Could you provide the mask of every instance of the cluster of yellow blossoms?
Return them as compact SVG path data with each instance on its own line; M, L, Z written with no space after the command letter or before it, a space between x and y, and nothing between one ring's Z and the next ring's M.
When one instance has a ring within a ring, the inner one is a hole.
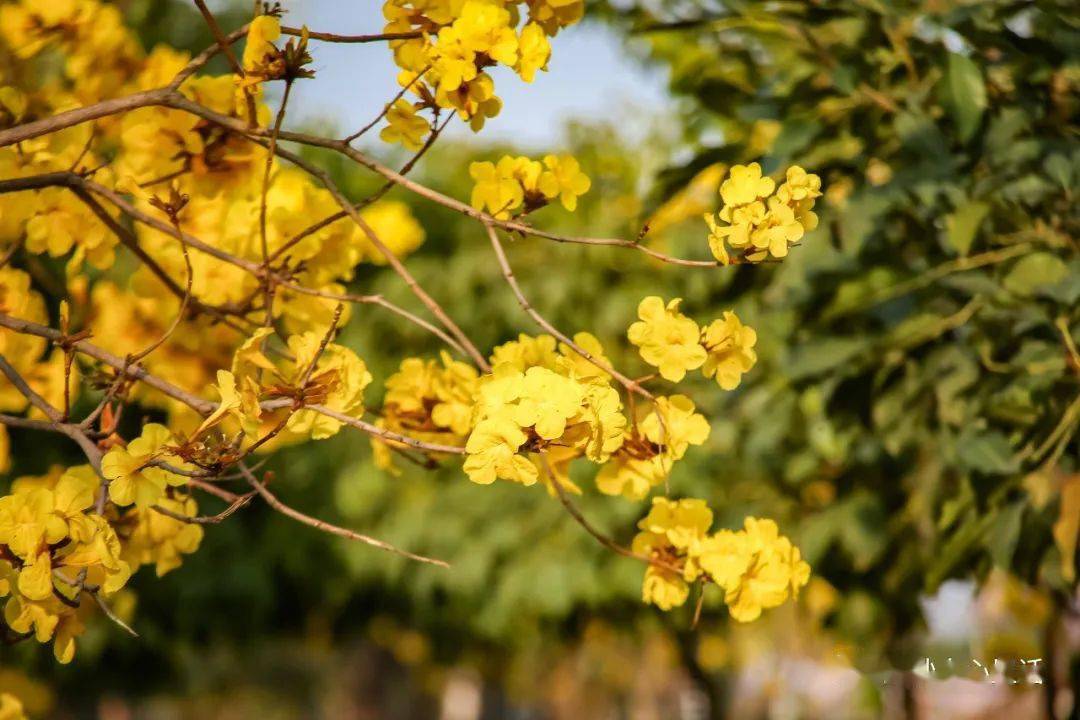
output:
M524 212L530 212L556 199L570 212L577 208L577 198L587 192L591 186L591 180L581 171L578 161L570 156L546 155L542 163L525 157L504 156L496 163L486 161L470 163L470 174L475 182L471 197L471 205L478 210L487 209L488 213L499 219L508 218L517 208L523 208Z
M481 378L473 411L473 428L465 445L466 457L463 469L474 482L488 484L499 478L531 485L541 478L546 482L555 481L576 491L568 476L569 464L575 458L584 456L596 463L604 463L621 443L626 422L618 392L611 384L611 377L567 346L546 335L534 338L522 335L519 339L497 347L492 356L492 372ZM573 341L601 360L605 357L600 343L589 333L578 333Z
M429 443L462 448L472 427L473 408L479 385L479 374L475 368L463 362L454 360L443 350L440 362L409 357L403 360L398 371L385 380L385 393L381 415L377 423L379 427ZM398 470L393 461L391 449L405 451L408 447L400 443L373 438L372 445L377 465L396 474Z
M810 569L790 540L780 535L776 523L771 520L746 517L742 531L720 530L710 535L713 513L701 499L673 500L654 498L650 513L638 523L640 532L634 537L632 551L650 559L643 587L643 600L666 610L683 605L689 595L689 582L714 583L723 590L725 602L733 619L743 622L755 620L763 610L781 605L790 597L797 597L799 590L808 583Z
M202 251L185 254L156 203L172 194L185 200L175 219L180 229L244 263L257 264L265 260L260 225L262 174L267 154L250 142L188 112L157 106L139 108L118 118L80 125L0 150L0 173L5 179L98 167L88 178L103 187L129 196L133 208L159 221L158 226L136 222L133 237L158 267L142 264L122 282L107 275L89 287L81 270L84 261L103 271L114 266L117 237L90 205L66 187L0 195L0 255L16 243L28 252L68 258L69 292L82 322L102 345L119 355L138 352L164 335L180 308L179 288L185 288L190 261L193 302L259 316L267 302L258 277L237 264ZM188 55L161 45L145 55L113 6L90 0L22 0L0 7L0 38L16 59L10 67L0 67L0 119L11 125L105 97L163 87L190 61ZM274 163L266 201L265 251L288 279L315 292L301 293L279 286L270 311L287 333L297 335L329 325L336 302L317 295L342 293L359 263L384 264L386 259L357 224L341 220L304 234L312 223L341 210L331 195L302 171ZM143 361L145 367L191 392L202 393L245 338L207 313L187 314L165 344ZM254 94L258 123L270 119L257 80L273 76L279 19L266 14L252 22L242 60L249 75L243 81L232 75L191 77L178 88L184 96L226 117L247 121L247 94ZM383 199L362 209L361 217L392 254L403 257L424 243L425 232L403 202ZM45 341L11 336L0 341L13 345L5 355L25 362L17 368L36 390L52 400L62 390L62 373L52 372L64 358L57 350L48 361L38 361ZM0 270L0 287L11 288L0 301L3 312L47 325L47 316L20 270ZM179 424L194 428L199 419L181 404L136 386L134 398L170 412ZM53 47L65 53L64 82L44 81L39 55ZM26 400L5 387L4 410L19 411ZM113 78L89 95L86 79ZM26 352L15 352L15 344L26 345Z
M418 98L417 103L397 102L387 118L393 131L383 139L399 141L415 149L427 133L415 119L415 112L426 108L453 110L476 131L482 128L486 119L497 116L503 107L488 68L501 65L511 68L524 82L532 82L538 70L545 70L551 53L549 38L557 34L559 30L580 20L583 14L584 0L387 0L382 8L386 19L385 32L416 35L391 42L395 62L401 69L398 81ZM527 6L524 21L521 5Z
M0 498L0 597L8 597L4 607L4 621L13 632L31 634L42 644L53 639L55 657L62 663L70 662L75 652L75 639L85 630L83 622L94 603L89 595L112 596L126 585L133 569L144 563L157 562L159 575L178 565L177 554L196 550L202 535L201 528L135 508L123 514L115 504L102 502L99 478L90 464L65 469L55 468L46 475L20 477L12 483L10 494ZM172 529L162 520L182 528Z
M756 331L742 323L733 311L724 311L723 318L714 320L707 327L700 327L694 320L679 312L680 298L676 298L665 304L661 297L651 296L641 301L638 308L639 321L629 326L628 337L631 343L638 347L642 358L648 363L656 367L663 378L673 382L682 381L687 371L701 368L706 378L715 378L720 387L726 390L734 390L740 384L742 375L753 367L757 359L754 349L757 339Z
M738 253L746 262L759 262L770 256L777 258L787 257L789 247L800 241L805 233L817 227L818 216L812 211L816 198L821 196L821 182L819 177L797 166L788 167L785 181L778 188L771 178L763 176L759 163L732 166L728 178L721 184L720 193L723 205L718 215L706 214L705 219L710 231L709 242L713 255L725 265L731 262L731 252Z
M86 378L117 400L160 411L162 423L145 423L128 442L119 435L107 402L94 435L102 462L18 478L0 501L0 591L7 628L53 644L57 659L69 662L92 606L119 592L142 564L167 574L198 548L203 535L190 487L248 457L289 443L331 437L348 421L363 427L364 393L373 378L361 357L332 339L349 314L337 301L360 263L382 264L418 249L426 235L403 202L379 199L359 210L363 223L331 221L341 208L333 196L299 169L284 166L242 135L190 112L157 104L0 148L0 176L6 179L75 172L79 189L50 187L0 196L0 314L50 326L48 306L28 273L7 263L18 252L67 259L63 304L59 316L65 340L52 349L45 339L0 328L0 355L52 407L71 409ZM651 396L625 410L618 386L641 389L613 372L599 340L584 331L565 343L549 335L522 336L493 349L487 373L444 354L437 361L408 357L388 379L372 442L377 464L395 473L393 452L408 456L426 443L424 463L464 454L464 471L473 482L543 483L551 493L582 492L570 479L570 464L582 458L600 466L594 479L600 492L640 501L668 480L676 462L709 438L710 424L686 395ZM452 110L477 130L502 107L487 69L502 64L530 83L551 57L549 38L582 17L583 0L388 0L383 7L401 85L418 100L395 99L386 109L381 139L419 151L435 127L418 112ZM0 129L120 95L166 87L187 65L190 57L165 46L145 53L113 7L98 0L16 0L0 7ZM690 583L709 581L722 587L733 617L747 621L798 592L810 569L772 521L747 518L745 530L708 532L713 516L703 501L656 498L634 541L633 551L649 560L643 598L665 610L685 603ZM729 247L749 261L781 256L817 221L812 209L820 179L793 167L779 188L755 165L735 167L720 189L726 207L710 221L712 250L726 264ZM679 311L680 300L643 299L627 335L646 361L673 383L698 367L724 389L734 389L756 362L756 334L730 311L703 328ZM177 89L182 96L236 125L269 125L262 84L305 77L306 39L279 50L280 20L270 13L251 22L238 75L190 76ZM557 202L572 212L592 184L573 157L548 155L541 160L512 156L471 165L473 207L502 220ZM93 366L84 378L67 341L76 328L102 346L205 403L202 414L148 386ZM0 411L41 418L23 393L6 381L0 387ZM134 271L116 262L118 236L142 261ZM8 431L0 424L0 474L9 467ZM0 695L0 717L13 707Z

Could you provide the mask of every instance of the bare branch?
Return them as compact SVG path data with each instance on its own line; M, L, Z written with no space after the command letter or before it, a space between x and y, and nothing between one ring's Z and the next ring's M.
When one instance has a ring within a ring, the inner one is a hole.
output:
M284 503L272 493L241 463L240 468L248 482L273 509L286 516L322 531L364 543L380 549L400 555L409 559L442 567L449 568L449 564L444 561L409 552L384 541L334 525L305 514Z

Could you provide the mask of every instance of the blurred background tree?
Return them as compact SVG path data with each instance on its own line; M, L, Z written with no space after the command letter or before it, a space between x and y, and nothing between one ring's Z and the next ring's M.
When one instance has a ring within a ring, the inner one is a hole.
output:
M644 61L667 68L683 121L677 138L661 132L629 148L615 129L586 123L570 127L566 142L595 183L574 217L542 210L538 224L583 235L632 237L684 257L709 258L701 214L716 209L718 184L731 164L758 160L768 172L797 163L821 175L827 191L819 227L780 266L686 271L650 262L636 253L522 240L507 249L526 292L559 327L597 333L617 365L637 358L621 339L642 295L682 296L694 315L709 317L732 307L759 332L759 364L736 393L697 392L714 427L708 445L688 455L672 479L672 492L705 498L734 527L746 513L774 516L806 553L817 576L800 607L778 612L752 634L731 629L720 603L707 601L702 624L691 632L691 610L665 617L639 605L640 567L604 552L538 489L471 485L458 470L431 472L406 466L397 478L375 468L366 442L351 434L276 457L282 498L297 507L452 562L453 572L413 564L295 528L273 514L247 511L208 531L202 550L164 579L136 577L138 642L97 626L82 647L83 662L61 669L37 646L0 647L0 686L28 682L14 667L48 684L55 712L91 713L133 704L149 716L167 707L195 718L221 714L226 704L242 715L430 717L462 671L479 677L486 717L534 707L559 717L595 717L633 707L685 684L702 698L700 707L679 716L724 715L738 670L762 655L842 656L864 670L907 669L929 653L922 599L950 578L1019 578L1011 603L1037 630L982 649L1003 658L1050 657L1046 698L1065 683L1080 684L1077 661L1058 642L1060 624L1076 613L1076 551L1080 498L1080 358L1076 351L1080 286L1075 189L1080 167L1077 133L1080 27L1072 2L630 2L623 0L589 8L646 50ZM413 203L429 237L408 263L419 281L469 318L469 331L483 348L533 330L505 287L476 226L441 208ZM397 357L438 351L428 336L374 313L358 313L339 341L360 350L377 379L394 372ZM196 51L212 41L189 3L139 0L122 4L148 47L158 40ZM467 163L509 149L484 144L439 143L417 169L422 181L442 191L468 186ZM582 507L615 536L628 537L642 507L630 502L596 502L587 476ZM16 452L9 478L72 459L35 439L35 453ZM375 189L377 182L330 156L319 159L355 197ZM406 288L368 267L353 287L409 304ZM866 683L851 714L879 712L881 695ZM229 27L245 21L247 6L217 15ZM27 447L27 436L12 432L13 447Z

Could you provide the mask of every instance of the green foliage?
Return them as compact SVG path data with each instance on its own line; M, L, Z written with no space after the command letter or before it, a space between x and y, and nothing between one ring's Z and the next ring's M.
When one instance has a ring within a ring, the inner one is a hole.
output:
M1078 366L1064 339L1079 336L1080 264L1075 184L1080 168L1077 130L1080 39L1074 5L1065 2L899 3L843 1L827 3L644 3L607 9L612 20L646 40L651 58L670 66L672 89L687 98L685 139L694 159L666 173L668 195L708 164L760 161L768 172L795 162L822 176L827 190L820 228L777 269L747 269L710 299L745 308L762 338L757 380L725 406L733 463L724 484L759 483L797 500L803 546L816 571L840 586L848 606L865 603L864 592L893 613L894 627L875 626L872 632L901 634L920 618L912 599L950 577L980 576L997 564L1062 599L1070 593L1050 530L1059 510L1058 501L1028 494L1025 475L1062 477L1077 470ZM821 482L833 490L836 499L814 508Z

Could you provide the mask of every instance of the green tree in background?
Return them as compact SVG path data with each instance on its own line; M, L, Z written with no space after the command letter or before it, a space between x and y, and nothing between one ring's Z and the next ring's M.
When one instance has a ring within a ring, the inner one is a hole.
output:
M1080 274L1076 188L1080 173L1077 114L1080 104L1080 18L1068 2L840 2L822 3L724 2L612 3L608 17L647 46L649 58L670 68L672 90L684 98L685 138L694 160L666 172L663 195L668 197L708 166L760 160L767 172L794 162L816 169L829 189L819 228L790 259L771 272L737 274L709 295L737 305L761 332L762 371L727 411L734 486L755 484L798 508L801 541L817 571L843 591L832 624L872 658L884 646L907 667L917 653L908 632L921 621L917 600L951 577L985 577L992 567L1005 568L1051 597L1059 612L1075 613L1080 362L1076 347Z

